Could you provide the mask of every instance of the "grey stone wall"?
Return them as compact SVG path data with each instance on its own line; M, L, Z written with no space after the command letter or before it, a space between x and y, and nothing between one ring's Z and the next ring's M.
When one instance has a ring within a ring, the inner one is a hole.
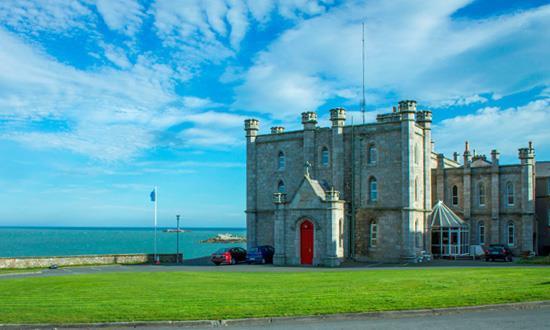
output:
M91 255L69 256L34 257L18 257L0 258L0 269L13 269L36 268L45 268L54 264L60 266L89 265L116 264L140 264L153 262L153 255L149 254L112 254L108 255ZM161 263L176 263L176 254L158 254Z

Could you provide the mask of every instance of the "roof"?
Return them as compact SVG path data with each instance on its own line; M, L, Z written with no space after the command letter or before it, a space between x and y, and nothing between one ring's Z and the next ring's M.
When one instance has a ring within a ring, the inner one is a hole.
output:
M431 215L432 219L431 226L433 228L450 228L465 227L468 225L441 201L438 201L433 208Z

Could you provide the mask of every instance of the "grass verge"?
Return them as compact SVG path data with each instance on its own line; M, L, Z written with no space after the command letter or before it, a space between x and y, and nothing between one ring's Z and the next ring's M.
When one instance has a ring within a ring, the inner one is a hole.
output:
M518 262L521 264L525 264L544 265L550 265L550 255L548 256L539 256L527 259L523 259Z
M0 279L0 323L55 323L164 320L219 319L255 317L308 315L410 309L436 308L542 300L550 300L550 268L490 268L422 269L280 273L274 272L252 273L190 272L140 273L109 273L52 277Z

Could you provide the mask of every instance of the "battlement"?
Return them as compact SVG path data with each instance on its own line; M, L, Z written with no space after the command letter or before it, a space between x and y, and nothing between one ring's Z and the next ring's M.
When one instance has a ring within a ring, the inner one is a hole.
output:
M399 112L415 112L416 110L416 106L417 102L414 100L403 100L398 103L398 108Z
M432 122L432 112L427 110L423 110L425 111L420 111L416 112L416 121L420 123Z
M340 192L334 189L334 187L332 187L327 191L325 193L325 200L328 201L332 202L333 201L339 201L340 199Z
M533 145L533 144L530 140L527 148L522 148L518 149L519 153L519 158L523 164L527 162L532 162L535 156L535 151Z
M278 192L274 193L273 194L273 203L276 204L284 204L286 201L286 194Z
M273 126L275 127L271 127L271 134L279 134L284 133L284 127L280 126Z
M259 131L259 120L255 119L246 119L244 122L245 126L244 131L245 129L246 135L247 137L256 136L258 131Z
M316 112L309 111L307 112L303 112L302 115L302 124L306 124L310 123L317 124L317 116Z

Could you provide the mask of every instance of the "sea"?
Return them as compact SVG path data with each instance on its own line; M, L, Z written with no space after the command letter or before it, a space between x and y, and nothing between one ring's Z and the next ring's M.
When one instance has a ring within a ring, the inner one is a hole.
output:
M154 228L117 228L111 227L107 228L91 227L0 227L0 257L64 256L73 255L144 253L154 253ZM227 233L239 236L246 236L246 230L242 228L181 228L187 231L179 233L179 248L185 259L197 258L209 255L219 248L233 246L246 247L246 243L234 243L230 244L216 243L201 243L201 241L223 233ZM173 232L164 232L164 228L157 228L157 253L175 253L177 248L177 234Z

